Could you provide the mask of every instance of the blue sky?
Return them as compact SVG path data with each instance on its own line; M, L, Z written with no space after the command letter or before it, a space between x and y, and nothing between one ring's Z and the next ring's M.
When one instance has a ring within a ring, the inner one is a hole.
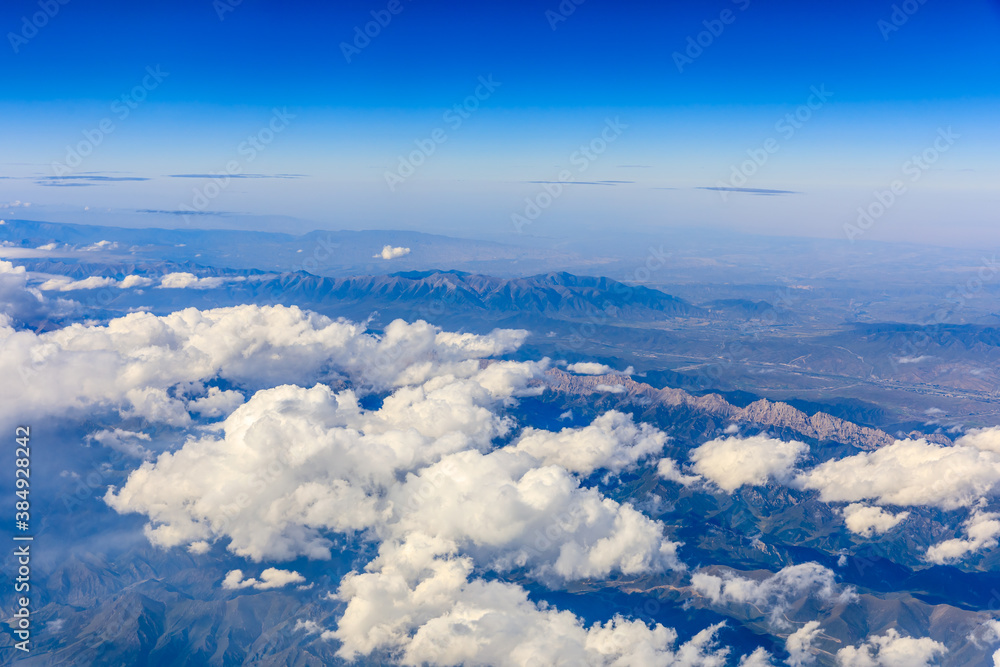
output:
M31 201L37 211L150 209L290 215L333 228L404 228L488 236L511 234L519 216L531 218L520 233L553 235L618 226L649 231L665 224L839 238L898 181L903 188L860 238L980 244L998 207L996 150L1000 145L1000 3L988 0L812 3L748 0L680 3L536 2L491 3L398 1L319 3L207 0L192 2L25 2L7 2L0 15L5 38L2 52L0 201ZM229 166L256 177L213 182L197 175L223 173ZM384 20L367 42L355 37L374 17ZM550 203L543 181L561 181L557 193ZM621 128L611 141L599 140L609 123ZM925 153L934 159L914 170L910 160Z

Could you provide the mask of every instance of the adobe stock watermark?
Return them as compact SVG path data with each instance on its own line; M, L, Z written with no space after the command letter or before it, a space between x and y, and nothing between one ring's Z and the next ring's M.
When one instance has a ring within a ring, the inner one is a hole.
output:
M403 183L436 152L438 147L449 139L448 131L443 126L433 129L426 138L414 140L415 148L406 155L399 155L397 168L393 171L385 170L384 177L389 190L394 192L397 186ZM481 103L489 99L502 83L493 80L492 73L486 77L480 76L478 80L479 84L471 94L443 114L442 119L452 131L458 130L473 113L480 108Z
M857 207L858 216L855 223L845 223L843 227L845 235L852 243L867 232L899 199L909 191L909 187L903 179L896 179L890 183L887 189L873 192L873 200L867 206ZM909 177L909 183L915 183L940 159L941 155L949 151L960 136L950 126L946 129L938 128L938 136L930 146L920 153L905 161L901 167L902 174Z
M902 26L906 24L913 15L917 13L928 0L905 0L901 4L892 4L892 11L888 19L879 19L876 24L885 41L889 40L891 34L900 30Z
M582 5L587 0L562 0L555 10L546 10L544 16L549 24L551 29L554 31L558 28L559 24L566 21L576 10L578 6Z
M899 369L900 360L918 358L923 356L933 341L935 336L945 332L948 321L965 308L970 300L977 298L987 285L995 282L1000 274L1000 262L995 254L989 258L984 256L974 276L955 286L947 294L945 298L950 305L936 309L934 313L917 326L921 328L908 334L899 348L889 355L890 362L894 371Z
M193 189L193 196L190 204L180 204L179 209L186 212L183 217L186 224L190 224L190 213L204 212L212 201L231 185L232 180L245 173L245 166L251 163L275 140L276 136L285 130L296 115L288 112L287 108L279 109L273 108L271 120L254 134L249 136L237 146L236 152L243 159L233 159L227 162L222 172L210 174L214 177L201 187Z
M728 26L734 23L738 15L733 9L727 8L720 12L718 18L703 20L702 25L706 28L695 35L688 35L686 42L686 46L683 52L673 51L672 58L679 73L683 73L686 66L693 64L704 52L714 44L716 39L720 37ZM745 11L751 4L751 0L731 0L741 11Z
M214 0L212 5L220 21L224 21L227 14L235 11L235 8L241 4L243 0Z
M556 344L557 353L577 352L589 342L599 339L600 327L611 325L618 319L614 311L615 303L606 298L599 308L587 309L585 321L572 326L567 337ZM631 276L627 278L630 282L618 281L613 290L614 294L626 300L631 298L634 293L652 278L654 274L666 266L673 253L665 250L663 245L656 247L650 245L647 250L647 257L643 262L634 267Z
M74 145L67 145L63 162L56 161L52 163L53 174L58 177L65 176L82 164L85 158L92 154L116 128L115 120L124 122L138 106L147 99L149 93L156 89L170 74L161 70L158 64L155 68L146 66L146 74L139 84L110 103L110 110L113 115L101 119L94 128L82 131L84 139Z
M779 152L782 146L781 141L789 141L813 117L814 113L821 109L834 94L826 89L825 84L821 84L818 89L815 85L810 88L811 93L804 104L797 107L794 112L789 112L775 123L774 128L780 138L770 137L764 141L760 147L746 151L749 158L738 165L732 165L728 182L717 181L717 189L724 202L728 199L728 188L739 188L745 186L750 178L756 174L769 160L771 156Z
M525 227L533 223L564 191L564 184L572 183L574 172L569 169L562 169L557 176L557 181L545 182L541 190L533 196L525 198L525 208L520 212L511 213L511 221L517 233L522 233ZM582 145L568 157L570 164L576 168L576 174L583 174L621 135L628 125L620 121L620 116L613 119L605 119L605 125L601 132L587 144Z
M341 243L333 241L332 233L327 233L325 237L317 239L312 249L312 252L299 263L293 264L291 268L292 272L304 271L315 275L320 266L327 263L332 262Z
M14 53L18 54L21 48L37 35L59 12L62 6L68 4L70 0L39 0L38 5L40 10L30 16L26 15L22 17L21 26L19 32L8 32L7 37Z
M384 28L388 27L394 17L400 14L405 8L401 0L389 0L384 9L370 11L372 19L364 24L355 26L353 39L350 43L342 41L339 47L347 63L351 63L353 58L370 45L373 39L377 38Z

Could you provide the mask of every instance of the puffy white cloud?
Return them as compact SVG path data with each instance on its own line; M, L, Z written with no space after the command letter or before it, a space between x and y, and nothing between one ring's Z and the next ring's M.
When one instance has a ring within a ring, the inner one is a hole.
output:
M187 309L161 317L139 312L112 320L105 326L86 327L78 324L41 334L0 327L0 376L22 378L25 382L0 384L0 422L110 408L154 420L183 425L189 400L197 401L200 395L179 395L171 389L219 377L249 390L291 382L307 384L344 378L361 387L382 390L409 384L419 384L431 377L448 374L463 378L482 373L489 390L505 394L504 384L516 375L533 374L541 365L496 364L482 372L478 360L515 349L524 339L527 332L501 330L485 336L444 332L424 322L392 322L379 337L365 332L362 326L286 307L241 306L203 311ZM12 274L24 284L23 270ZM195 402L191 409L209 406Z
M774 574L759 581L741 576L731 571L724 572L721 576L701 571L692 575L692 589L716 605L727 604L751 605L759 611L767 610L770 623L777 627L788 627L788 622L784 617L785 612L796 600L808 596L827 601L849 601L856 596L852 588L838 586L832 571L816 563L811 562L786 567Z
M288 585L305 581L304 577L297 572L272 568L267 568L261 574L259 580L254 578L244 579L242 570L236 569L228 572L222 583L223 588L233 590L251 587L261 590L280 588Z
M634 467L638 461L661 452L667 440L667 436L657 429L647 424L637 425L628 415L615 411L610 411L597 418L588 426L581 428L566 428L557 433L529 428L525 430L515 444L516 450L529 454L543 463L558 465L572 472L589 475L598 469L606 469L616 473Z
M674 459L668 458L663 458L658 462L657 469L657 473L661 478L678 483L684 486L687 486L702 481L702 478L696 475L684 475L681 471L678 463Z
M198 397L188 402L186 410L210 418L218 417L229 414L245 400L243 394L234 390L222 390L216 387L209 387L206 395Z
M79 248L83 251L91 252L105 250L112 250L118 248L118 243L105 240L101 240L90 245Z
M595 362L579 362L567 365L567 370L573 373L588 375L601 375L613 373L614 369L607 365Z
M116 285L118 284L116 280L112 278L92 276L81 280L73 280L69 278L62 277L49 279L40 285L38 288L44 291L71 291L87 289L96 289Z
M694 463L693 470L725 491L731 493L742 485L764 485L770 477L782 482L788 478L795 465L809 450L806 444L796 441L787 442L763 436L753 436L748 438L732 437L713 440L702 445L691 452L690 457Z
M411 249L407 247L396 247L389 245L385 245L380 253L373 255L373 258L380 258L384 260L389 260L401 257L410 254Z
M530 602L523 587L498 581L470 579L473 563L468 557L441 557L442 546L432 539L416 535L404 543L384 543L377 558L364 573L349 574L342 580L337 596L348 604L337 628L323 635L341 641L338 656L349 660L381 648L399 654L403 665L489 665L497 667L556 664L681 666L723 666L730 650L716 646L715 635L720 626L709 627L676 649L677 632L659 625L651 626L619 617L587 627L573 614Z
M323 631L323 627L315 621L308 619L298 619L293 628L294 631L302 630L307 634L321 634Z
M963 529L967 537L950 539L931 546L928 550L926 556L931 563L943 564L959 560L968 554L996 547L1000 536L1000 513L976 511L963 524Z
M211 277L205 277L201 278L189 272L176 272L163 275L157 288L168 289L212 289L221 287L227 283L240 278Z
M992 428L975 429L969 430L961 437L955 440L955 446L971 447L985 451L1000 453L1000 427L990 427Z
M125 277L118 283L117 287L124 289L137 288L152 285L154 281L152 279L135 275L130 275Z
M614 384L608 384L600 383L602 384L597 384L594 388L595 391L616 394L622 394L626 392L626 388L622 385Z
M417 532L461 546L502 568L531 567L539 577L577 578L606 575L612 571L639 573L677 566L674 544L664 538L662 525L589 489L568 471L545 458L561 456L550 445L564 435L533 431L513 445L484 455L494 438L508 431L508 423L489 410L505 398L486 389L502 365L493 365L471 379L437 378L421 386L398 389L375 412L361 409L352 390L336 393L321 384L309 389L289 385L259 392L225 419L222 436L194 440L135 471L121 490L108 493L107 500L116 510L145 513L150 519L149 539L166 547L227 537L234 552L255 559L328 558L329 544L322 531L348 532L373 528L389 539ZM585 473L601 462L618 469L661 446L665 437L654 429L638 427L617 412L595 426L578 429L599 446L570 464ZM410 472L401 485L395 480Z
M66 303L54 304L47 302L40 291L27 285L28 275L24 267L15 265L8 261L0 260L0 327L8 325L13 321L21 323L29 322L45 317L52 309L54 305L60 305L61 311L69 312Z
M124 289L143 287L153 284L153 279L135 275L129 275L119 281L109 277L93 276L78 280L65 276L56 276L46 279L38 288L44 291L72 291L90 289L97 289L105 287L113 287Z
M117 321L105 329L81 329L54 349L63 350L69 341L108 352L108 359L119 364L126 350L138 350L118 372L133 409L169 422L241 395L204 389L205 378L215 376L247 384L331 374L354 383L393 389L375 410L362 408L355 390L286 384L258 390L214 429L138 467L120 489L109 490L105 500L119 512L140 512L148 517L147 537L156 544L204 553L219 539L233 552L256 561L330 557L330 534L363 531L381 543L377 560L342 581L337 594L347 602L345 614L326 636L339 638L345 656L390 649L408 664L524 664L528 658L578 656L587 664L721 665L729 650L717 647L713 627L679 646L673 630L620 619L587 627L572 614L532 603L521 586L472 578L474 564L497 572L520 571L548 583L620 573L641 574L682 567L662 524L580 482L596 470L622 471L663 450L665 435L614 411L588 426L551 433L529 428L500 449L494 444L514 427L500 407L530 392L546 365L529 362L481 363L479 359L514 348L524 337L523 332L497 332L489 336L444 333L423 323L392 323L380 337L292 309L206 311L185 311L163 318L134 314L122 341L108 342L126 323ZM268 568L256 579L234 570L223 580L224 587L264 589L299 582L298 575ZM221 340L238 334L239 354L229 352ZM134 345L137 330L146 344Z
M772 657L764 648L757 648L750 654L742 657L739 661L737 667L773 667Z
M862 644L857 647L845 647L836 653L837 664L841 667L929 667L937 657L944 655L948 651L944 645L929 638L902 637L896 629L890 629L883 635L870 637Z
M148 442L152 439L148 434L119 429L102 430L89 435L87 439L129 456L141 459L148 459L152 454L141 442Z
M1000 480L1000 454L973 444L986 442L988 436L976 435L967 440L961 438L952 446L930 443L925 440L901 440L880 449L826 462L798 476L794 484L800 488L818 490L824 502L853 502L873 500L880 504L907 506L936 506L945 509L968 507L992 491Z
M410 478L400 489L389 491L395 508L406 508L388 528L390 535L401 536L417 533L458 546L498 571L527 567L537 578L563 580L604 577L613 572L637 574L682 567L676 557L677 544L665 539L662 525L630 507L602 497L596 489L583 488L567 470L553 465L539 466L537 460L502 449L485 455L476 451L465 451L447 457Z
M146 513L151 519L150 540L165 547L228 536L231 550L254 559L289 559L299 555L328 558L330 542L320 533L325 530L347 532L374 527L387 508L377 492L395 483L397 474L438 460L442 455L471 448L487 448L492 438L507 431L506 423L483 406L497 400L472 382L452 380L399 390L375 412L362 410L353 391L335 392L322 384L309 389L288 385L258 392L229 416L223 424L224 436L192 441L133 472L122 490L108 495L108 501L116 510Z
M812 651L812 644L821 632L819 621L810 621L786 638L786 649L789 654L786 664L790 667L804 667L815 663L816 657Z
M853 533L869 538L876 534L884 534L910 516L908 512L893 514L878 507L874 507L859 503L853 503L842 509L846 527Z

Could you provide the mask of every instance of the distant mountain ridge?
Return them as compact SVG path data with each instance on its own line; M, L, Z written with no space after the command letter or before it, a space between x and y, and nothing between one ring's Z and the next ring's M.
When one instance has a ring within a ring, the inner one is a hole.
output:
M859 425L822 412L810 415L785 403L761 399L741 408L733 405L717 394L695 396L681 389L669 388L658 389L620 374L589 376L577 376L555 368L547 372L547 382L554 390L577 394L598 391L600 386L621 386L623 391L619 396L625 400L654 404L688 407L735 422L789 429L811 439L848 444L863 450L872 450L892 444L898 438L879 429ZM906 436L925 439L943 444L951 444L951 439L939 434L930 435L914 432Z
M457 307L504 313L521 312L583 316L597 312L647 318L656 316L677 317L705 316L704 310L682 299L650 288L629 285L604 277L579 276L564 272L554 272L519 278L505 278L455 271L411 271L379 276L365 276L345 278L324 278L303 273L285 274L272 281L283 292L294 295L306 293L314 297L332 298L342 301L422 304L440 309ZM259 289L268 289L269 283L263 283Z

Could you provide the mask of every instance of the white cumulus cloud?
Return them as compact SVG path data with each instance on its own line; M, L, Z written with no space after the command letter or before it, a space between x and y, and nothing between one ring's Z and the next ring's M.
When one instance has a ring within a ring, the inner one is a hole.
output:
M862 503L853 503L842 509L846 527L852 532L867 538L877 534L884 534L910 516L908 512L893 514L878 507L869 506Z
M304 577L297 572L272 568L267 568L261 574L259 580L254 578L244 579L242 570L236 569L228 572L222 583L223 588L233 590L251 587L260 590L267 590L284 587L288 585L305 581Z
M809 451L804 443L796 441L787 442L763 436L753 436L746 438L734 437L712 440L693 450L690 455L694 471L713 482L718 487L729 493L744 485L764 485L770 477L782 482L788 478L797 462Z
M394 247L390 245L385 245L380 253L375 254L372 258L380 258L384 260L389 260L398 258L407 255L411 252L411 249L407 247Z
M852 588L839 586L832 571L816 563L811 562L787 567L761 580L756 580L727 571L720 575L699 571L692 575L692 586L695 592L703 596L715 604L730 604L751 605L759 611L767 611L770 623L776 627L787 627L788 622L783 616L793 602L808 595L820 600L837 601L848 601L856 597Z
M929 667L939 657L948 652L944 645L929 638L921 638L903 637L896 629L890 629L883 635L869 637L863 644L856 647L845 647L836 653L837 664L841 667Z

